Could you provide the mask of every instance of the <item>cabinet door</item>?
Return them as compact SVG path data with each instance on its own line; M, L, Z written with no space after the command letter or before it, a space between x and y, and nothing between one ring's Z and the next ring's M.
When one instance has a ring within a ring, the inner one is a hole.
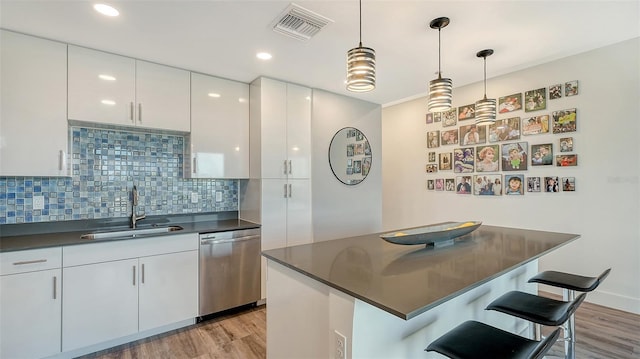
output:
M62 350L67 351L133 334L138 332L138 259L133 259L124 260L72 267L63 268L63 291L64 295L62 323Z
M287 186L291 186L289 196L287 200L287 216L286 220L287 230L287 246L311 243L312 239L311 192L310 180L298 179L290 179Z
M66 160L68 132L66 110L66 65L67 57L65 44L55 42L2 30L0 30L1 60L0 81L0 176L69 176Z
M60 353L61 329L61 298L60 293L61 269L48 270L2 276L0 282L0 358L41 358Z
M190 131L190 77L188 71L138 60L136 64L136 107L135 111L136 125L147 128L173 130L186 132Z
M68 118L75 120L133 126L134 122L135 96L135 59L70 45L68 49Z
M261 234L262 238L262 250L281 248L287 246L287 206L288 186L286 180L266 179L262 179L262 186Z
M192 73L191 90L191 173L191 178L224 178L233 179L249 177L249 85L242 83L199 74Z
M288 169L288 178L310 178L311 142L311 89L287 83L287 156L289 168Z
M198 251L181 252L140 258L139 323L139 330L143 331L184 320L197 317L198 313Z
M287 160L286 140L287 132L286 122L287 98L287 87L286 83L281 82L269 79L261 78L261 140L262 178L287 178L285 161Z

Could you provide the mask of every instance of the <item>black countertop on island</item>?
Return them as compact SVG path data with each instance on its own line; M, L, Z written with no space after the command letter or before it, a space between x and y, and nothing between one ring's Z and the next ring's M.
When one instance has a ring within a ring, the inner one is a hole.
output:
M540 257L579 238L581 235L481 225L476 231L455 240L453 245L440 248L426 247L422 245L400 245L387 242L380 238L381 233L352 237L264 251L263 256L322 283L406 320L410 319L434 307Z
M172 215L149 216L138 224L137 229L143 229L167 226L181 226L183 230L165 233L134 237L127 239L82 239L81 235L97 231L124 230L129 229L129 218L112 218L92 220L82 220L0 225L0 252L23 250L94 243L102 241L119 240L133 240L146 237L172 235L184 233L207 233L256 228L260 228L259 224L246 221L237 218L237 211L224 212Z

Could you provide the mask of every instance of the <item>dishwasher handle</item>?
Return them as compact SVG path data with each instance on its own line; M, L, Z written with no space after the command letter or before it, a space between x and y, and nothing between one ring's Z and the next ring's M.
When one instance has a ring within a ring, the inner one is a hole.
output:
M210 239L201 239L200 242L201 245L211 245L215 244L228 243L244 241L256 239L260 239L260 235L248 235L250 236L246 236L233 238L215 239L215 237L214 237Z

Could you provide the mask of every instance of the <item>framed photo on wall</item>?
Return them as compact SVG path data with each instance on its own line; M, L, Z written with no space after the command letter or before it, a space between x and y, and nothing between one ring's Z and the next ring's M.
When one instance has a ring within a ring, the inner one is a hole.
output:
M469 104L467 105L458 107L458 119L459 121L472 119L475 118L475 104Z
M565 83L565 96L570 97L568 96L573 96L578 95L578 81L576 80L572 81L570 81Z
M545 192L559 192L559 181L557 176L547 176L549 177L545 177Z
M560 138L559 143L560 141L560 152L572 152L573 150L573 138L571 137L567 137L565 138Z
M572 192L576 190L575 185L575 177L563 177L562 180L562 185L563 191L570 192Z
M520 117L515 117L511 118L498 120L493 124L489 125L487 130L490 143L520 139Z
M527 192L541 192L541 178L539 177L528 177L526 178L527 184Z
M475 164L477 172L498 172L499 170L500 157L499 154L499 145L487 145L483 146L476 146L476 159Z
M448 127L457 125L457 109L455 108L451 108L450 110L446 111L440 113L442 118L442 126L444 127Z
M430 124L433 123L433 113L429 112L427 113L426 114L426 118L425 120L426 124Z
M524 195L524 175L520 174L515 175L505 175L504 181L505 185L505 192L504 190L505 195Z
M444 179L442 178L436 178L435 181L435 190L438 191L444 191Z
M426 173L436 173L438 168L437 164L427 164L426 167Z
M471 194L472 192L472 185L471 187L472 176L468 175L470 176L457 176L456 179L456 193L461 194Z
M439 153L439 170L450 170L452 169L451 158L451 154L450 152L448 153Z
M559 167L577 166L578 164L578 156L575 154L566 154L562 155L556 155L556 165Z
M475 195L487 195L498 196L502 194L502 176L499 174L484 174L480 175L475 175L474 177L473 190Z
M557 99L562 97L562 84L557 84L549 86L549 99L554 100L552 99Z
M474 172L474 163L475 159L474 154L474 147L467 147L465 148L458 148L454 149L453 156L453 167L454 173L470 173Z
M575 132L577 128L577 117L576 108L568 109L557 111L552 112L553 128L553 134L561 133L570 132Z
M439 129L434 131L429 131L427 134L427 147L430 148L435 148L439 147L440 139L440 133Z
M436 162L436 152L429 152L428 155L428 162Z
M453 178L446 178L445 181L445 190L448 191L454 191L455 189L455 179Z
M549 132L549 115L543 115L527 118L522 118L522 135L528 135L545 134Z
M451 130L445 130L441 131L441 145L449 145L458 144L458 129L453 129Z
M433 179L428 179L427 182L427 190L434 190L435 188L435 184Z
M546 109L546 88L540 88L535 90L525 91L525 112L531 112Z
M510 95L501 97L498 100L498 113L506 113L516 111L522 109L522 93L518 93Z
M459 131L460 141L461 145L466 146L478 144L486 143L486 132L487 126L477 126L474 124L470 125L460 126Z
M528 158L528 142L517 142L502 145L501 157L502 159L502 171L516 171L527 170Z
M550 143L544 144L531 145L531 166L553 165L553 145Z

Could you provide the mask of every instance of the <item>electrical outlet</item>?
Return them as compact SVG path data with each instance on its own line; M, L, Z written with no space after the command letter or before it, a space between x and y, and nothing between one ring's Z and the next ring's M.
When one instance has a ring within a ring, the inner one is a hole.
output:
M198 194L197 192L193 192L192 194L191 192L191 203L198 203Z
M33 199L33 209L36 210L43 210L45 206L45 203L44 196L34 196Z
M218 191L216 193L216 202L221 202L222 200L222 192Z
M334 353L334 358L337 359L346 359L347 355L346 354L346 350L347 346L346 337L336 330L334 332L334 344L335 348Z

